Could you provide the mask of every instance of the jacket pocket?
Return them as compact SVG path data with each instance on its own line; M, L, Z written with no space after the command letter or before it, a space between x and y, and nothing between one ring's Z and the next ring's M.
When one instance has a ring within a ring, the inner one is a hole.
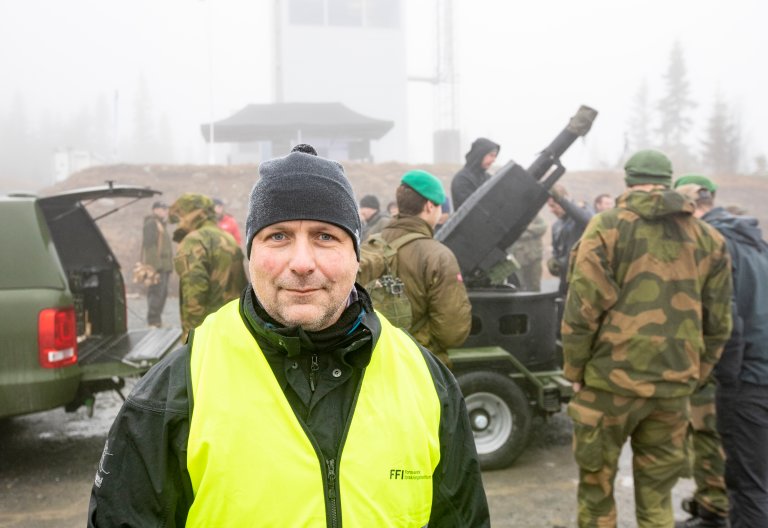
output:
M596 472L602 469L604 465L604 453L603 412L583 406L577 400L573 400L569 403L567 411L573 422L574 429L573 438L573 449L575 461L585 472Z

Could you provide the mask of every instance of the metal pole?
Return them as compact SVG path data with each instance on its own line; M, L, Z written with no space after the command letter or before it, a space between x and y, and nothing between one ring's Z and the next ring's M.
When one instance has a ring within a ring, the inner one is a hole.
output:
M273 7L273 59L274 63L273 78L273 95L275 103L283 103L283 97L282 44L282 9L281 0L274 0Z
M208 53L209 96L209 137L208 162L211 166L215 164L215 140L214 117L214 91L213 84L214 80L213 73L213 58L212 13L212 4L213 0L207 0L207 31Z
M113 121L111 153L111 163L117 163L119 155L119 91L115 89L113 100Z

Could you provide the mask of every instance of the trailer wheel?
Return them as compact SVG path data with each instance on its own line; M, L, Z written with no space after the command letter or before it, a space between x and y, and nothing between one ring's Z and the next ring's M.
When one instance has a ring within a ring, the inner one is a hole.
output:
M479 458L482 469L499 469L507 467L521 454L528 442L530 431L532 413L526 396L517 384L509 377L493 372L481 371L462 374L458 377L458 382L464 396Z

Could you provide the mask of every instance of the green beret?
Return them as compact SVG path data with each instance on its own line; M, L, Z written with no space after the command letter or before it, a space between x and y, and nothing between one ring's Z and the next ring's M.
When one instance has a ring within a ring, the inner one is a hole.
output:
M434 175L422 170L413 170L406 173L402 178L401 183L406 185L412 188L420 195L426 199L440 206L445 201L446 197L442 183Z
M677 179L674 183L674 188L689 184L695 184L707 190L711 193L713 193L717 190L718 186L708 178L702 175L696 174L687 174Z
M672 183L672 164L668 157L661 152L649 149L639 151L630 157L625 166L625 181L628 186L636 185L651 184L663 185L669 187Z

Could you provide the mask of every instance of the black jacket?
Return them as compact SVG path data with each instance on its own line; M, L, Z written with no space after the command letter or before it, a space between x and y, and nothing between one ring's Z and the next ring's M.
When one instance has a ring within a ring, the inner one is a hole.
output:
M183 526L194 498L186 463L187 442L193 405L190 386L190 344L175 351L152 369L137 384L120 411L108 435L89 505L88 526ZM373 313L367 293L358 286L353 301L335 326L317 333L306 333L300 329L279 327L259 305L249 285L240 300L240 314L262 350L297 417L313 436L324 453L337 453L355 393L380 331L378 317ZM426 350L421 348L442 405L440 428L441 458L433 476L433 501L429 526L443 527L490 526L489 515L472 434L463 398L452 374ZM310 362L313 355L318 360L319 369L310 380ZM336 378L329 373L339 367L345 375Z
M567 277L569 266L569 256L572 248L581 237L593 214L590 210L580 207L565 197L552 196L565 212L566 216L557 220L552 226L552 257L558 262L560 282L559 287L560 294L565 297L567 290Z
M490 152L500 150L500 145L495 143L488 139L484 138L479 138L472 143L470 150L465 156L466 162L464 166L454 177L451 183L451 192L454 210L458 210L464 201L484 183L490 179L490 174L485 171L481 165L483 158Z
M718 207L707 212L702 219L717 229L725 238L732 262L734 298L734 331L715 370L715 376L722 385L730 385L740 381L760 385L768 385L768 244L764 241L756 218L733 215Z

